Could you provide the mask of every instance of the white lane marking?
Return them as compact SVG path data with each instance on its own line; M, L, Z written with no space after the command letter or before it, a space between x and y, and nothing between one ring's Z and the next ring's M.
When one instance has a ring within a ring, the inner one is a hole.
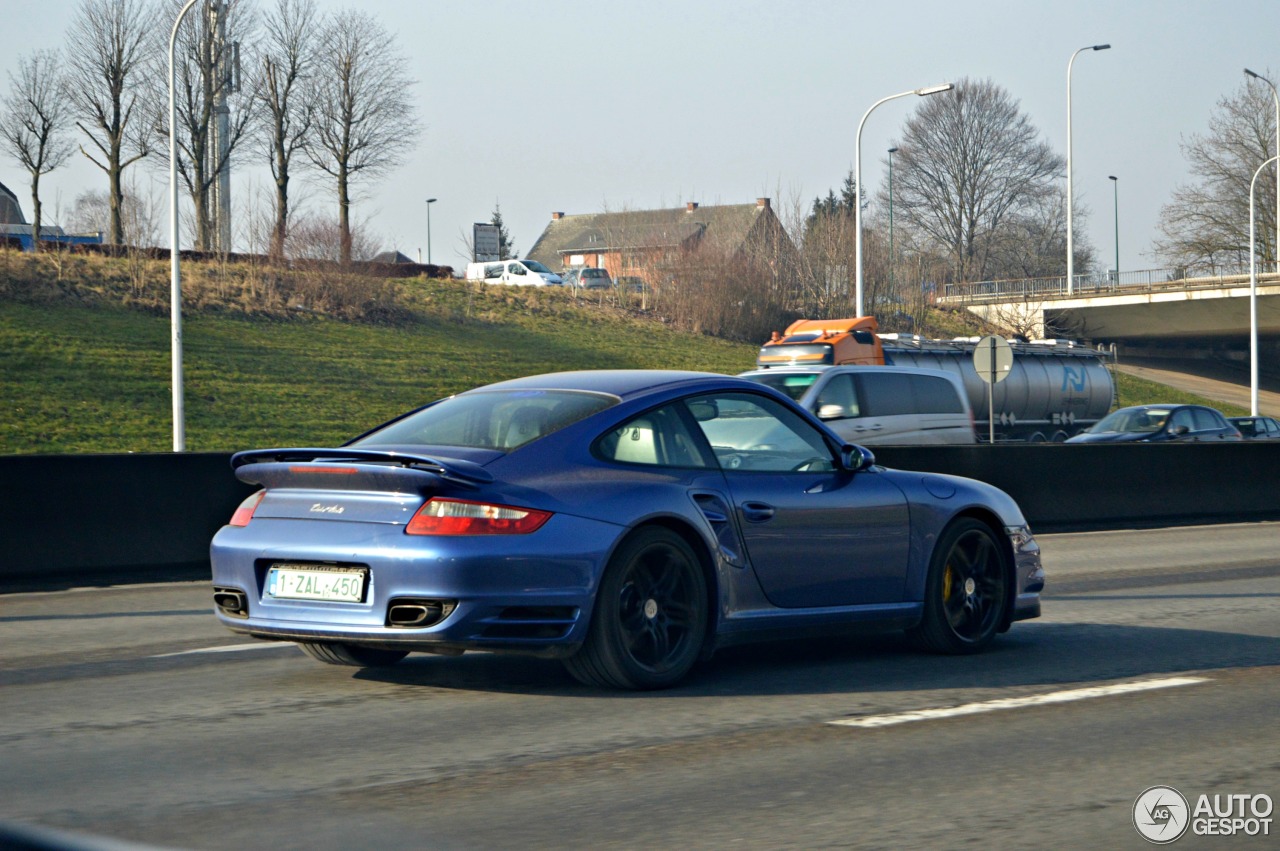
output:
M251 644L240 644L207 648L203 648L185 651L156 655L149 658L165 658L184 655L207 653L234 652L250 650L270 649L295 646L290 642L264 642Z
M1208 682L1209 678L1195 677L1175 677L1170 678L1068 690L1021 697L999 699L953 707L917 710L899 713L867 716L829 721L833 725L868 728L976 714L1025 707L1076 701L1151 690L1176 687Z

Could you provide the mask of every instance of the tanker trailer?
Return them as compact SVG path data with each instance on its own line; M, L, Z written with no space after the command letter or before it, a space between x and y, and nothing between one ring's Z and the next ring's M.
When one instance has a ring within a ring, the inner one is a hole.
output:
M1006 378L991 386L997 441L1063 441L1105 416L1114 404L1114 385L1111 373L1100 352L1065 341L1011 342L1013 365ZM980 338L939 341L887 334L881 336L885 364L943 369L960 376L974 413L977 436L982 440L989 434L987 393L989 386L978 375L972 355Z

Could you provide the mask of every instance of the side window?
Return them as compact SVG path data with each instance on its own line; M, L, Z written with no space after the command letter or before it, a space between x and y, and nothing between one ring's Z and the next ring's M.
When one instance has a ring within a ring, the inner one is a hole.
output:
M497 278L501 276L503 269L502 264L490 264L485 267L485 278Z
M907 375L898 373L878 373L870 372L857 375L863 403L863 416L881 417L913 413L913 400Z
M954 385L945 379L933 376L908 375L917 405L917 410L923 413L963 413L963 406Z
M1199 431L1219 429L1225 427L1224 423L1220 422L1220 418L1212 411L1200 408L1192 409L1194 414L1195 429Z
M833 376L821 390L816 401L818 416L824 420L853 418L860 416L859 406L854 389L853 376L848 374Z
M1181 426L1185 426L1188 430L1195 431L1195 424L1190 409L1181 409L1176 411L1170 421L1169 430L1171 432L1177 429Z
M522 275L526 274L524 267L517 263L510 263L507 268L508 272L514 275Z
M606 460L621 463L668 467L715 468L715 463L706 457L699 443L690 432L679 409L674 406L667 406L636 417L621 427L608 433L598 440L595 449L598 456Z
M748 393L727 393L696 397L685 402L710 445L721 467L730 470L777 472L835 470L832 453L822 435L801 417L774 400Z

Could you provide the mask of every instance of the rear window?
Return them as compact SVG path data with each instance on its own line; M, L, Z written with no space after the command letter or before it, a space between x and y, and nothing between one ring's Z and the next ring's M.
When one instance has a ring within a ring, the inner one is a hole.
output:
M558 430L617 403L617 397L587 392L554 390L497 390L472 392L448 398L388 425L354 442L352 446L369 447L384 445L437 445L509 451Z

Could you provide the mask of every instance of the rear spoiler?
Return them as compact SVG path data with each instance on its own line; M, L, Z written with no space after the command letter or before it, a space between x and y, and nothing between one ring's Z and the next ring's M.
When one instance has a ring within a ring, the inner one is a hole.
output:
M240 469L254 465L324 461L343 462L357 464L400 467L430 473L449 482L469 487L494 481L493 475L478 464L460 459L443 460L431 457L388 451L321 448L287 448L243 451L234 454L231 459L231 467L242 480L257 484L262 482L244 476L255 471Z

